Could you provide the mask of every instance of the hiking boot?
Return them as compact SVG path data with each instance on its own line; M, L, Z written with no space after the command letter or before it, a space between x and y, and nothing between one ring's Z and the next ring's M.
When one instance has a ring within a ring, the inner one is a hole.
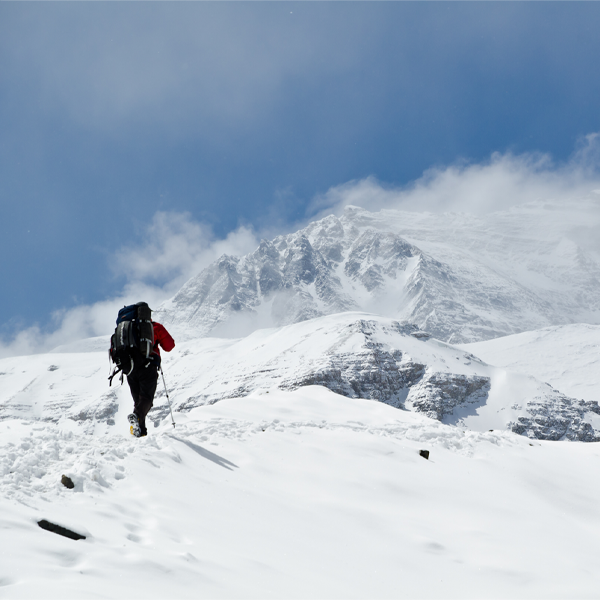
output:
M136 437L140 437L142 433L138 418L135 413L131 413L128 417L128 420L130 424L130 434Z

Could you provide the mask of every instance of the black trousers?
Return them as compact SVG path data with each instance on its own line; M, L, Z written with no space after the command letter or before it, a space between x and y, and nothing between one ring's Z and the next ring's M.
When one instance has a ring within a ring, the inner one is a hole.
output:
M145 420L146 416L153 404L154 395L156 390L158 378L158 367L151 363L147 366L137 366L127 378L133 399L134 403L134 412L138 418L140 425L142 435L147 435L147 430Z

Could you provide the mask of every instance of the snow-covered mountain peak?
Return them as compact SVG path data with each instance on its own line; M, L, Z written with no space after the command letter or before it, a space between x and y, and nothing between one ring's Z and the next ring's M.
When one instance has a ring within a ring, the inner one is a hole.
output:
M570 204L548 201L532 203L489 215L416 213L388 210L375 213L349 205L340 217L329 215L296 232L262 241L255 251L243 257L223 256L185 284L178 294L156 311L164 323L196 335L220 334L228 323L231 335L238 336L258 327L283 325L347 310L363 310L414 323L438 338L456 343L477 341L573 321L600 322L600 260L589 235L599 224L596 214L597 200L582 199Z

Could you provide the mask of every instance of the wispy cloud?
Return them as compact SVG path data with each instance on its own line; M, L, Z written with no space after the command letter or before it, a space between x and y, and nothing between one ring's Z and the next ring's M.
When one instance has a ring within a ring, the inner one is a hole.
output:
M27 97L43 104L45 112L66 114L84 128L113 134L140 125L171 136L211 136L212 144L239 128L265 127L281 109L283 99L320 88L335 94L343 90L345 103L336 104L337 113L356 101L356 87L393 86L395 103L407 111L413 105L415 90L420 88L419 105L440 109L434 99L444 98L453 106L470 80L488 72L501 79L521 71L524 56L542 57L536 67L539 74L562 72L564 67L553 38L554 30L538 32L540 11L537 7L510 5L463 6L459 3L441 9L430 4L326 3L126 3L73 5L50 3L28 10L4 6L0 29L0 51L8 58L0 67L5 79L28 89ZM366 128L371 127L376 111L368 110L351 113ZM384 60L392 60L394 78L383 68ZM591 37L594 33L579 29L578 37Z
M240 227L222 239L215 236L208 224L194 221L188 213L157 212L150 223L141 231L138 244L118 248L109 259L115 274L125 280L124 287L119 294L90 305L82 305L54 312L50 322L42 326L38 324L22 329L9 340L0 341L0 357L46 352L59 345L64 345L79 339L111 334L118 310L125 305L144 300L154 308L174 294L184 282L223 254L243 255L255 249L259 242L253 231L247 227Z
M158 285L167 293L174 293L187 280L223 254L244 254L254 249L259 244L255 234L249 227L242 226L231 232L223 239L216 238L210 226L204 223L195 221L189 213L161 212L155 214L150 224L145 227L137 245L123 246L115 255L113 265L115 274L125 277L130 284L137 282Z
M388 186L371 177L337 186L315 198L309 208L309 214L317 216L332 213L339 213L346 205L356 205L372 211L388 208L413 211L490 213L537 199L567 199L582 196L600 187L600 133L593 133L581 138L571 158L563 163L556 163L548 154L530 153L519 155L494 153L489 160L481 163L463 163L427 170L422 177L406 186Z
M230 5L219 3L116 4L111 6L90 5L79 7L52 5L33 11L5 11L6 27L1 28L0 49L10 56L11 78L25 72L34 97L42 99L46 111L65 113L86 129L97 129L116 134L122 129L141 124L165 131L172 137L208 135L218 125L221 137L224 129L249 128L269 115L289 81L299 76L307 85L349 68L360 58L360 47L341 49L331 35L332 26L337 22L338 36L356 35L364 41L376 39L376 34L368 28L373 17L348 14L342 23L335 15L339 11L320 7L298 10L281 5ZM26 36L29 43L23 44L17 36Z

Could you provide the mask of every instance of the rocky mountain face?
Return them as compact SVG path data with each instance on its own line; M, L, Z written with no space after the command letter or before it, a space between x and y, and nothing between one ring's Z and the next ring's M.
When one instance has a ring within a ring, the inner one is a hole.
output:
M177 353L163 357L174 413L181 414L202 406L229 399L317 385L349 398L361 398L386 403L401 410L419 412L444 423L478 431L508 429L535 439L600 441L600 409L597 402L574 399L527 375L513 373L486 364L468 352L440 341L412 325L361 313L345 312L269 330L260 330L240 340L210 338L192 340L178 345ZM52 422L66 421L89 432L111 431L121 412L130 412L131 402L127 385L108 388L103 364L106 354L95 351L97 340L90 340L90 353L60 353L0 360L3 395L0 402L0 419L36 419ZM169 417L169 408L161 384L149 417L156 424Z
M178 410L190 410L195 407L272 388L292 390L309 385L320 385L349 398L366 398L382 402L403 410L419 412L444 423L485 431L491 428L508 429L535 439L587 441L600 441L598 402L574 399L531 377L511 373L484 363L470 353L439 341L412 325L357 313L343 313L273 330L259 331L245 339L227 345L204 358L207 374L202 376L202 394L189 397L178 405ZM167 413L158 411L157 418L164 418Z
M352 310L363 310L416 324L419 328L440 339L457 343L466 343L578 320L600 322L600 262L595 253L577 245L567 235L573 237L579 223L564 217L565 206L554 207L551 212L544 203L479 218L468 215L433 215L385 210L377 214L349 206L342 217L328 216L293 234L262 241L254 252L242 257L224 256L186 283L176 296L156 310L157 320L202 335L219 335L219 324L228 323L242 333L263 326L282 326L323 315Z

